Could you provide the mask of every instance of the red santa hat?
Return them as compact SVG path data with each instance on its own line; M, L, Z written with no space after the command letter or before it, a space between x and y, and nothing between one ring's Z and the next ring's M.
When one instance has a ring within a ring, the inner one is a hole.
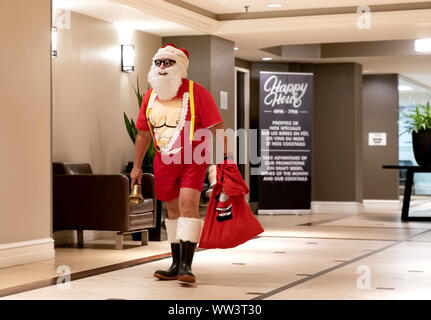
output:
M178 47L171 43L168 44L160 48L154 56L153 61L160 59L168 59L175 60L177 64L179 64L182 71L181 74L182 78L187 78L187 72L189 61L189 53L186 49L182 48L178 48Z

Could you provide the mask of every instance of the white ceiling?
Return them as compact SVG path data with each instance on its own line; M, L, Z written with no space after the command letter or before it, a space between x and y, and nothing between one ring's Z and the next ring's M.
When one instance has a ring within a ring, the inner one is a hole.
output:
M431 37L431 9L384 12L374 12L371 16L371 30L361 30L357 28L356 23L358 17L357 13L277 18L218 21L162 0L53 0L56 6L115 23L126 23L136 29L162 36L211 34L233 41L239 50L235 52L236 57L251 61L261 61L262 56L270 56L275 61L285 61L279 57L263 52L261 48L290 44L322 43L409 39ZM226 13L242 12L245 4L250 5L250 11L305 9L360 5L364 1L348 0L296 0L282 1L270 0L266 1L250 0L183 0L185 2L217 14ZM362 63L364 71L378 73L383 72L403 74L431 86L431 55L408 57L352 58L347 60ZM416 0L369 0L368 5L421 2ZM278 9L270 9L265 6L269 2L281 2L287 5Z
M182 0L182 1L201 8L216 14L237 13L245 12L245 6L249 6L248 11L251 12L262 12L271 11L308 9L342 7L357 7L365 4L369 6L374 5L405 3L411 3L424 2L426 1L410 0L393 0L389 1L385 0L370 0L368 1L358 0L287 0L235 0ZM282 4L282 7L276 8L270 8L266 6L270 3Z
M235 42L240 49L239 56L245 59L251 60L260 59L265 53L258 54L260 48L269 47L286 44L326 43L383 40L413 39L425 37L431 37L431 10L417 10L413 11L381 12L372 14L371 23L371 29L358 29L356 25L357 14L329 15L299 17L222 21L215 34Z
M132 28L161 36L178 35L189 35L202 34L191 28L182 24L176 23L145 12L144 10L140 10L120 3L108 0L53 0L53 14L55 14L57 9L62 9L69 10L110 22L124 25L127 24Z

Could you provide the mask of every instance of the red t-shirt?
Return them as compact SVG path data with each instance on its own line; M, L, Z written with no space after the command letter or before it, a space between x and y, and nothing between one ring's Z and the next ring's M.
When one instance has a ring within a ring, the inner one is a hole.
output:
M195 109L195 131L204 128L209 128L215 125L223 122L223 121L218 108L210 92L201 85L195 82L194 83L193 91L194 89ZM137 130L149 131L149 129L146 117L146 112L149 99L152 90L150 88L146 93L143 99L136 125ZM188 92L189 88L189 79L182 79L182 84L177 93L177 98L181 98L185 92Z

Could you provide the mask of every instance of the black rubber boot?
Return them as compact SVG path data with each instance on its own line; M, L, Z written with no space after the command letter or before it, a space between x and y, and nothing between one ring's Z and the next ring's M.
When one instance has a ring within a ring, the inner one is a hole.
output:
M154 276L155 277L162 280L174 280L178 279L178 275L180 262L180 243L171 243L172 261L172 263L168 270L164 271L165 270L159 270L155 271Z
M180 240L181 255L180 256L180 265L178 275L178 280L184 282L193 283L197 280L192 272L191 267L193 260L194 253L198 244L193 242L188 241L184 241Z

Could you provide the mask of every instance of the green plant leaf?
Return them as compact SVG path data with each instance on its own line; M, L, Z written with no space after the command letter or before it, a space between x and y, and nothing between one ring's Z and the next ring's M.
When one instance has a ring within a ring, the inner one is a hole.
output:
M407 111L402 114L404 118L402 121L406 130L411 133L426 130L431 130L431 107L428 101L425 105L421 104L416 105L414 110Z
M123 115L126 128L129 135L133 143L134 145L135 143L135 134L134 136L132 125L127 116L125 112L123 112Z
M138 129L137 129L133 119L131 119L131 125L135 139L136 142L136 137L138 133Z
M142 104L143 99L143 95L140 91L139 84L139 79L137 76L137 85L135 89L134 87L134 91L138 101L138 107L140 110L140 108Z

